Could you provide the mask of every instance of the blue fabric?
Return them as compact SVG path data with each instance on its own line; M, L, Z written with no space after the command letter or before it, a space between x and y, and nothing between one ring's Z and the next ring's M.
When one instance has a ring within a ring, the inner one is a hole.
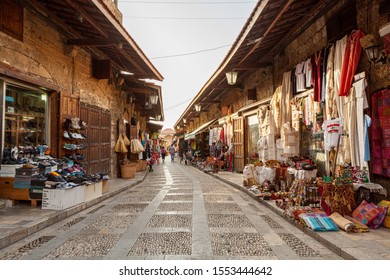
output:
M368 127L370 127L372 123L372 122L371 118L367 115L365 113L364 118L364 161L370 161L370 149L368 131Z

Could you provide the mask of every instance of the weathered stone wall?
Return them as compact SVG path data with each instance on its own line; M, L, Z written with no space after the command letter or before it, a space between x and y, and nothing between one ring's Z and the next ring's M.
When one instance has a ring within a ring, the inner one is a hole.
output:
M227 93L223 99L222 98L221 107L225 106L228 107L232 106L232 113L236 112L243 107L248 105L254 102L271 97L274 91L273 67L267 67L263 68L260 68L254 72L248 77L236 88ZM255 88L257 95L257 100L248 100L248 96L247 91Z
M20 72L31 77L39 79L53 85L53 88L57 88L62 92L70 93L77 97L80 97L80 101L106 109L110 110L112 123L111 134L111 147L113 148L117 139L117 132L116 128L117 120L122 117L125 107L123 100L125 100L125 94L117 90L114 85L107 80L97 80L91 76L91 55L81 48L75 47L70 53L64 46L65 39L61 34L26 10L24 21L24 31L23 42L19 41L0 32L0 62L8 65ZM130 108L131 115L135 115L140 122L140 127L146 129L146 119L139 116L139 112L134 112L134 106ZM116 172L116 157L112 156L111 170L114 175Z

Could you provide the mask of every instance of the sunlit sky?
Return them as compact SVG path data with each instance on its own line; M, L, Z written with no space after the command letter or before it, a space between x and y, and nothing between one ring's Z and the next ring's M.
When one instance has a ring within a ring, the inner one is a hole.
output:
M165 120L163 129L172 127L187 107L190 102L199 92L202 87L217 69L235 41L256 4L254 0L164 0L149 1L145 0L134 1L130 0L119 0L118 6L123 15L123 25L128 32L164 78L162 84L162 90Z

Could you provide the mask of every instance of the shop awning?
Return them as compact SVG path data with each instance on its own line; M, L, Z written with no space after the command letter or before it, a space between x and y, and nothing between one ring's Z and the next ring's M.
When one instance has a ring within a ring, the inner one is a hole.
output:
M219 120L217 119L213 119L213 120L202 125L195 130L190 133L186 134L185 133L184 140L187 140L194 139L196 135L206 130L212 125Z

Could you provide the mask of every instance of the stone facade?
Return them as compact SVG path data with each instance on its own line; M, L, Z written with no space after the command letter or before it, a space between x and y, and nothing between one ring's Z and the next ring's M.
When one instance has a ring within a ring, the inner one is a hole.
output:
M24 29L23 42L15 39L9 36L4 33L0 32L0 63L7 65L18 73L38 81L44 81L45 85L49 85L47 90L53 90L70 94L75 97L79 97L80 101L104 109L110 110L112 123L111 132L111 143L112 151L117 139L117 120L122 117L126 106L130 116L135 116L140 122L140 127L146 130L146 117L140 117L139 112L134 110L134 106L126 105L126 94L117 89L114 84L110 79L105 79L99 80L92 77L91 62L91 54L78 47L64 47L65 38L59 32L32 14L29 10L25 9L24 16ZM114 175L116 172L116 158L114 155L111 164L111 170Z

